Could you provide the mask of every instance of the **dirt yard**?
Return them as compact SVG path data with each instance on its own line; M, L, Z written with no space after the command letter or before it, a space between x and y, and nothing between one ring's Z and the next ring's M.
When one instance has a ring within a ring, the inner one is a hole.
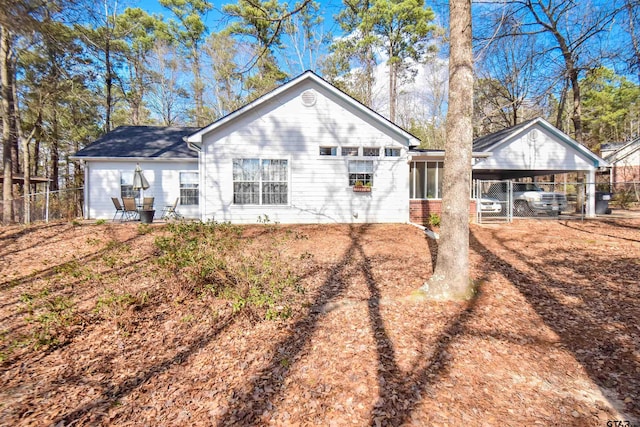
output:
M175 286L173 277L158 266L154 239L166 232L162 224L53 224L28 227L0 227L0 425L186 425L290 425L355 426L414 425L418 426L461 425L469 426L520 425L605 426L610 420L640 422L640 218L583 221L528 221L471 227L472 275L480 284L478 296L468 303L419 302L409 296L430 276L438 243L411 225L320 226L276 227L273 233L295 234L281 254L297 273L304 295L288 319L266 320L235 314L226 300L206 294L187 294ZM260 225L243 230L265 251L271 250Z

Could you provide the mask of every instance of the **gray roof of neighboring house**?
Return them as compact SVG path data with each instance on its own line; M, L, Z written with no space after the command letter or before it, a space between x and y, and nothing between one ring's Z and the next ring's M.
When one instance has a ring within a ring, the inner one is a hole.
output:
M137 126L121 126L107 133L86 147L78 151L73 157L84 158L152 158L163 159L186 158L198 158L198 153L188 148L183 138L197 131L200 128L185 127Z

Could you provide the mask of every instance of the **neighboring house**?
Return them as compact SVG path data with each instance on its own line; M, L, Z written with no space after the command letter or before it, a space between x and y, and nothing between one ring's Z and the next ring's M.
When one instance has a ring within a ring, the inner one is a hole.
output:
M611 166L610 178L611 184L616 184L628 182L636 182L640 181L640 137L629 142L614 144L604 144L601 149L601 155Z
M182 195L193 196L193 187L198 185L198 154L187 147L182 138L198 129L196 128L182 128L143 126L121 126L103 136L85 148L77 152L72 158L84 162L84 218L99 219L113 218L114 206L110 197L139 196L133 189L133 174L138 163L151 186L142 194L155 198L154 205L156 210L173 202ZM181 213L194 218L199 218L198 197L183 197L179 209Z
M73 158L83 160L85 171L85 217L90 218L110 218L114 212L110 198L129 194L136 162L140 164L151 187L144 194L156 197L156 206L165 206L180 197L179 212L187 217L208 220L254 223L260 218L286 223L421 222L434 212L440 212L444 155L443 151L417 150L417 138L334 87L312 72L308 71L273 91L202 129L138 127L120 127L76 154ZM473 178L501 179L578 171L584 171L590 178L603 163L601 159L542 119L537 119L477 140L474 144ZM589 187L592 195L588 212L593 214L593 188Z

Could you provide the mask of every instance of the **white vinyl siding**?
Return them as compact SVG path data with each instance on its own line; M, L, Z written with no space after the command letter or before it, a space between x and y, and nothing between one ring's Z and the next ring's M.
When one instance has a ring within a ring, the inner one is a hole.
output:
M165 205L173 205L176 199L180 197L180 172L198 171L197 159L181 161L144 161L137 160L107 161L86 160L85 175L85 217L89 219L112 219L115 211L111 197L121 197L123 177L126 183L133 183L133 172L138 162L151 186L143 192L145 197L154 197L154 207L161 210ZM179 206L179 212L187 218L199 218L199 205ZM159 211L155 216L159 218ZM131 176L130 181L127 176Z
M409 182L406 141L379 124L372 125L369 118L346 107L331 94L318 89L316 103L310 107L303 106L299 96L305 90L319 88L312 82L283 95L277 102L262 105L224 126L204 135L201 171L205 189L201 189L203 220L231 221L235 223L256 223L258 217L268 215L270 220L288 223L408 222L409 218ZM233 159L287 159L287 204L234 204L237 193L234 182ZM371 178L375 184L371 192L355 193L349 183L349 161L360 160L371 162ZM384 147L397 147L402 154L398 157L389 158L382 156L364 158L361 153L364 147L374 149ZM337 146L337 155L322 155L319 147L327 147L329 153ZM356 156L343 156L344 147L351 147Z
M495 170L558 170L569 171L593 169L593 161L570 146L540 126L537 126L527 132L516 136L513 140L509 140L497 147L491 150L492 155L485 159L481 159L474 165L472 169Z

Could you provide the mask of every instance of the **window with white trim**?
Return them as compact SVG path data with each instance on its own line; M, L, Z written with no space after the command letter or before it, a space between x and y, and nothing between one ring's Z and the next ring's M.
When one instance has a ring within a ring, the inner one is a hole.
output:
M341 150L341 155L344 156L358 156L359 154L359 148L357 147L342 147Z
M369 160L350 160L348 163L349 183L349 186L353 186L357 184L365 186L373 186L373 161Z
M319 147L319 154L322 156L337 156L337 147Z
M380 148L378 147L364 147L363 149L363 153L362 155L366 157L378 157L380 154Z
M233 204L276 205L284 205L288 204L288 160L284 159L252 159L233 159Z
M199 172L180 172L179 176L180 194L180 205L199 205Z
M385 148L385 154L384 152L385 157L400 157L401 152L399 148Z
M121 196L123 198L127 197L131 197L138 198L139 196L139 190L133 190L133 172L125 171L127 172L121 172L120 176Z
M410 198L419 199L437 199L442 197L442 189L443 167L444 162L440 161L429 162L421 161L416 161L410 163Z

